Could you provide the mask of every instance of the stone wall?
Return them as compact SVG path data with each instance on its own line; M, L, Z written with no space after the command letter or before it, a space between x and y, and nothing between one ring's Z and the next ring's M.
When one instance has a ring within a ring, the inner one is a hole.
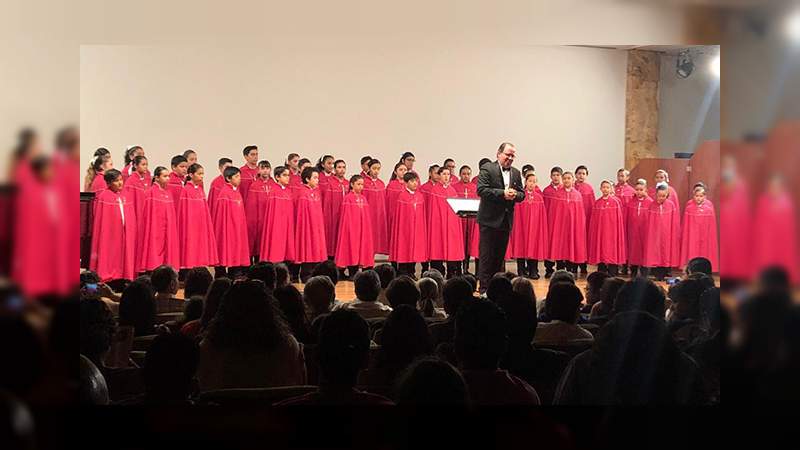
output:
M625 147L625 168L633 168L641 158L654 158L658 156L659 108L658 101L659 96L660 62L659 53L637 50L630 50L628 54L626 88Z

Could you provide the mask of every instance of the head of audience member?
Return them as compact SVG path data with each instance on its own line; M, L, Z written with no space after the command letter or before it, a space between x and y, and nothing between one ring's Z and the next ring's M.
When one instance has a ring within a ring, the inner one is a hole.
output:
M111 311L105 302L95 298L88 298L80 301L80 353L88 358L98 367L103 367L105 357L111 346L116 327L116 323Z
M396 276L396 272L394 268L389 264L380 264L375 267L374 270L377 273L380 280L382 290L386 290L391 282Z
M690 280L694 280L700 282L704 287L704 289L710 289L716 287L716 283L712 276L710 276L704 273L699 272L695 272L686 276L685 279Z
M162 265L153 270L150 276L152 286L156 294L167 295L171 296L177 294L179 286L178 281L178 275L172 267L167 265Z
M497 273L490 279L486 293L488 299L495 302L511 297L513 293L513 289L511 281L506 275L505 273Z
M426 323L422 316L418 313L415 307L403 304L394 309L385 320L381 336L381 345L376 362L377 367L386 370L389 378L393 379L399 372L403 370L417 357L430 354L433 350L431 337Z
M705 290L700 299L701 318L702 318L703 325L710 335L712 335L718 331L720 331L722 310L720 302L720 289L715 287L710 289Z
M472 288L472 292L474 292L478 290L478 281L476 277L472 274L468 273L465 274L461 277L468 281Z
M430 269L421 273L421 277L433 279L436 283L440 292L443 288L445 281L443 274L436 269Z
M552 285L557 283L566 282L574 284L576 283L575 277L572 273L566 270L556 270L550 278L549 285Z
M408 366L396 380L394 400L399 405L430 405L465 406L469 404L469 395L466 383L458 370L449 363L436 357L426 356L417 359Z
M671 287L667 293L671 301L671 308L673 312L672 320L687 320L700 321L701 317L700 298L707 287L702 281L694 279L683 279Z
M343 309L339 309L326 316L321 326L319 334L319 344L317 348L317 361L320 373L320 387L324 387L349 389L356 385L359 371L366 367L370 343L369 328L365 320L354 311Z
M118 321L120 326L133 326L135 336L151 335L155 333L155 321L156 309L153 289L149 284L137 279L126 287L122 294L119 306L118 315Z
M599 300L601 303L600 310L598 313L599 316L607 317L611 315L614 309L615 300L619 291L625 283L624 279L617 277L612 277L605 280L599 292Z
M285 286L290 284L289 274L289 270L288 266L284 263L279 263L274 266L276 275L275 278L275 287L277 288Z
M586 305L591 306L600 301L600 296L599 298L600 291L606 279L610 277L609 273L597 271L591 273L587 276L586 295Z
M26 319L17 315L0 315L0 356L3 362L3 370L0 370L0 391L6 391L23 400L33 393L45 370L44 347L41 339Z
M335 287L333 283L327 275L317 275L311 277L305 284L303 292L303 301L312 315L312 318L331 312L335 302Z
M109 397L108 388L105 379L99 370L87 357L80 355L79 374L79 401L81 405L107 405L109 402Z
M198 320L202 317L203 313L204 301L204 296L199 295L195 295L190 298L184 303L184 307L183 314L179 322L183 324L187 323L191 321Z
M663 290L651 281L640 277L626 282L618 292L614 304L613 314L615 315L621 312L632 311L641 311L646 312L662 320L664 319L666 297Z
M380 280L378 274L373 270L364 270L357 273L354 278L354 289L357 300L364 302L372 302L376 301L380 293Z
M534 338L538 322L537 312L535 302L518 294L501 300L497 304L504 312L507 322L509 347L512 349L529 349Z
M281 312L276 301L263 287L263 283L251 281L235 282L225 293L219 306L215 319L209 326L206 340L216 349L244 354L259 354L268 353L285 345L289 341L291 334L290 329Z
M475 290L473 286L464 277L454 277L446 282L442 291L443 305L446 313L451 320L455 320L458 312L461 307L475 298L473 294Z
M575 325L579 316L583 296L580 290L576 285L569 283L557 283L550 285L547 296L547 300L545 304L545 310L547 317L551 320L557 320Z
M420 294L419 308L422 312L424 317L431 317L434 312L434 306L437 304L439 295L439 289L438 285L434 279L425 277L418 280L416 284Z
M454 344L456 356L461 367L466 370L496 370L500 359L505 353L508 346L508 327L504 312L492 301L481 299L476 299L461 305L456 318Z
M277 276L276 271L276 266L268 262L258 262L248 268L246 274L247 279L252 280L259 280L264 283L265 288L270 291L274 291L276 288L276 280Z
M335 261L327 260L320 263L315 266L312 272L312 277L319 276L327 276L334 286L338 285L339 277L339 271L337 267Z
M528 278L519 276L512 280L512 290L527 300L535 303L537 299L534 288L532 282Z
M199 351L195 340L178 333L158 335L153 341L146 354L143 372L143 379L145 387L145 403L172 404L181 404L187 402L192 392L193 382L199 362Z
M205 329L214 318L216 315L223 296L231 286L233 282L228 278L222 277L214 280L208 290L204 299L203 313L201 317L201 328Z
M711 276L712 274L712 266L711 261L704 257L696 257L689 260L686 267L686 271L687 275L695 273L702 273Z
M196 267L189 270L184 281L184 298L188 299L194 296L205 296L213 280L213 278L209 270L205 267Z
M772 266L766 268L759 273L758 280L759 289L765 292L778 291L787 292L791 290L791 282L788 272L783 267L777 266Z
M279 307L293 334L298 341L303 343L308 342L309 334L309 325L303 301L303 297L299 290L293 285L289 285L275 290L274 295L278 302Z
M420 290L414 280L408 276L404 275L392 280L388 285L386 292L386 297L390 305L393 309L404 304L417 308L421 298ZM431 305L431 314L433 306Z

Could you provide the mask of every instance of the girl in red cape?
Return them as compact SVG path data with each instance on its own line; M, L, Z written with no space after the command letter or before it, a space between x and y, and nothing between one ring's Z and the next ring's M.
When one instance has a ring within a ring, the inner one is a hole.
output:
M83 183L82 192L94 192L91 187L96 177L97 172L102 169L101 168L103 160L106 156L110 159L110 152L105 148L100 147L95 151L84 176ZM28 157L30 162L36 154L31 153ZM17 168L12 167L12 177Z
M137 225L134 203L128 198L129 193L123 190L123 179L121 173L114 168L105 172L105 178L108 188L95 197L92 242L89 268L98 274L102 282L120 279L133 280L136 274L135 265Z
M189 166L188 171L189 180L185 185L179 201L178 212L178 233L181 245L180 252L180 269L188 269L203 266L215 266L219 262L217 243L214 231L214 227L202 185L204 174L204 168L196 163Z
M275 183L271 176L271 166L269 161L263 160L258 163L259 170L258 177L254 182L250 184L248 195L246 197L245 205L250 254L251 257L257 259L259 254L261 241L261 236L268 197Z
M428 180L419 187L419 191L423 196L426 205L430 205L430 193L434 185L438 182L439 178L438 171L440 167L438 164L429 165L428 171L429 175ZM430 217L430 208L426 207L426 231ZM426 271L429 266L429 261L422 262L422 271Z
M113 163L110 154L100 156L96 156L92 164L95 174L90 186L90 191L98 194L107 189L107 184L105 181L104 176L105 172L113 168Z
M220 173L220 175L216 177L212 181L210 185L208 196L208 200L209 210L213 211L215 203L216 195L220 189L224 186L225 180L223 175L225 168L233 165L232 159L226 158L221 158L218 162L218 166Z
M135 172L135 158L139 156L144 156L144 149L140 146L135 145L128 147L125 153L125 164L126 164L121 172L122 174L124 184L130 176Z
M431 266L450 278L461 274L460 266L465 254L464 247L464 236L460 219L445 200L457 197L456 192L450 184L450 169L441 166L438 173L440 182L434 185L429 196L430 202L426 203L429 218L428 225L428 256L431 262ZM446 273L444 262L447 264Z
M374 267L374 254L372 225L371 216L369 212L369 205L363 193L364 187L364 178L360 175L353 175L350 179L350 192L345 197L340 210L339 232L334 261L339 268L348 268L350 279L354 276L359 267L366 268Z
M214 208L211 212L218 250L219 265L228 268L234 268L236 272L242 267L250 265L250 252L247 233L247 223L244 205L239 189L241 182L241 171L234 167L227 167L223 174L226 184L219 190Z
M389 244L387 222L386 191L384 182L378 178L380 173L381 165L380 161L376 159L372 159L369 163L369 170L368 175L364 180L364 189L363 194L367 201L370 207L369 212L371 219L374 249L375 253L385 254L389 253Z
M173 267L179 267L180 261L180 248L177 227L176 209L171 195L167 190L169 178L169 171L164 167L160 166L155 169L152 184L145 197L142 216L140 220L140 234L137 243L137 257L136 268L137 272L150 271L161 265L169 265Z
M290 180L289 168L283 166L279 166L274 169L274 174L277 184L269 193L261 236L260 253L260 260L274 263L278 263L295 260L295 227L294 204L289 186Z
M301 264L300 273L300 279L304 284L310 277L315 265L327 259L327 250L325 240L324 220L321 199L321 193L318 188L319 180L319 169L309 166L304 169L301 175L304 184L303 189L299 192L296 202L295 224L296 228L296 257L295 261Z
M137 241L141 235L142 229L142 222L146 195L152 184L152 178L149 174L147 157L141 156L135 156L133 163L133 171L124 184L124 188L127 197L133 204L137 220Z
M693 200L685 209L683 219L681 245L681 260L685 266L688 261L696 257L703 257L708 259L711 263L713 273L719 271L718 256L717 223L714 205L706 197L705 187L698 187L694 189Z
M654 201L656 198L656 189L659 183L663 183L667 184L668 188L668 200L675 205L677 211L680 213L680 208L679 201L677 193L673 187L669 183L669 175L664 169L660 169L655 172L654 179L655 183L653 187L649 189L648 194Z
M340 212L342 203L349 190L349 180L345 178L346 168L346 163L342 160L336 160L334 163L334 174L328 180L327 184L321 184L320 188L326 193L323 197L323 213L325 224L325 234L328 256L332 258L336 253L336 248L338 237L338 231Z
M614 186L614 195L622 202L623 208L632 200L635 195L635 191L633 187L628 184L630 172L624 168L620 168L617 173L617 182Z
M634 198L626 205L626 219L625 217L626 229L627 259L630 267L630 273L632 277L636 277L640 267L644 267L644 251L647 244L645 235L646 231L646 226L649 208L653 201L648 195L647 182L643 179L639 179L634 187L635 194Z
M417 262L427 261L427 241L425 231L425 205L423 196L417 191L419 184L419 178L415 172L406 172L403 176L404 187L396 199L394 213L399 220L394 220L391 235L390 260L398 263L398 274L414 277Z
M535 173L529 173L525 178L525 200L515 205L515 211L509 245L511 257L517 260L518 274L535 280L540 278L537 262L546 258L548 247L548 232L547 215L543 195L537 188L537 178Z
M395 166L389 182L386 188L386 207L388 238L388 243L390 250L392 246L392 232L391 232L395 215L395 208L398 196L406 189L406 184L403 177L408 170L406 166L403 162L397 162ZM397 262L395 261L390 258L390 261Z
M613 195L613 186L611 181L603 180L600 185L601 197L594 202L594 206L590 221L589 232L588 263L598 265L598 271L606 272L613 276L617 276L619 267L626 262L626 249L624 219L624 209L619 198Z
M649 207L645 228L644 267L651 269L657 281L662 281L669 273L671 268L680 266L680 215L674 203L668 200L669 186L663 183L656 187L656 199Z
M289 186L291 191L293 200L296 200L304 189L304 184L302 180L302 172L306 167L310 167L311 163L309 159L305 158L301 158L297 163L298 171L295 173L290 171L290 182Z
M173 199L177 215L177 209L180 197L183 191L184 184L185 184L188 167L186 158L182 155L177 155L172 158L171 163L172 171L169 175L169 179L167 189L170 193Z
M562 177L563 183L563 188L556 191L556 195L551 200L551 208L548 212L548 227L551 231L549 250L550 259L558 262L557 269L563 267L577 275L578 265L586 262L587 257L586 252L586 215L581 194L574 187L574 175L570 172L564 172Z
M242 151L245 161L244 165L240 167L240 176L241 182L238 190L242 198L246 203L250 185L258 178L258 164L259 158L258 147L254 145L248 145Z
M476 224L476 218L461 218L462 228L467 237L466 244L466 253L463 265L463 271L467 274L469 267L469 261L470 257L475 257L476 265L478 261L477 247L478 248L477 242L479 239L479 233L475 230L479 228ZM473 183L471 180L471 168L467 165L463 165L459 171L459 180L451 184L459 198L471 199L475 199L479 198L477 194L477 182ZM474 247L476 250L475 254L471 251Z
M324 205L326 192L322 187L326 185L334 174L335 162L335 158L331 155L323 155L318 161L316 167L318 169L320 178L319 183L319 187L322 195L323 203Z
M559 194L563 187L562 181L563 171L561 167L556 166L551 169L550 174L551 182L543 189L542 193L545 205L546 212L548 219L548 236L549 242L552 242L552 237L553 231L551 217L552 217L554 200ZM545 268L545 278L549 279L554 272L557 264L554 260L550 259L549 248L548 246L547 256L544 264ZM562 264L558 264L559 270L564 268Z

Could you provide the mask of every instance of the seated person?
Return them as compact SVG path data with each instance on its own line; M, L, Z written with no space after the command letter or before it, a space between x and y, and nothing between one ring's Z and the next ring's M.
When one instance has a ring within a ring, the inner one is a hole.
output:
M181 334L165 334L156 337L147 352L143 372L145 391L144 401L148 404L173 405L189 404L194 385L199 356L196 342L192 339Z
M473 287L464 277L454 277L447 281L444 286L443 293L444 307L447 317L444 321L431 323L429 327L434 348L443 343L452 343L455 335L455 319L459 309L465 303L474 299L473 294Z
M545 313L552 321L538 324L533 344L552 346L565 346L585 344L590 344L594 341L591 333L577 325L581 305L583 298L579 288L575 285L570 283L557 283L550 286L548 292Z
M183 299L177 298L176 295L179 289L178 275L173 268L167 265L162 265L153 270L150 279L155 294L156 314L183 311Z
M357 312L363 319L382 318L386 317L391 313L392 308L385 304L377 302L378 297L381 289L380 280L377 273L373 270L364 270L357 273L354 279L354 284L356 300L346 304L342 308Z

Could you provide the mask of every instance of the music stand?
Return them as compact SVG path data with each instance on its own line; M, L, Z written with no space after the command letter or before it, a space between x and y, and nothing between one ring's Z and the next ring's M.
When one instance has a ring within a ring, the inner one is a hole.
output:
M472 218L477 217L477 215L480 203L480 199L451 198L447 198L446 201L456 215L463 218Z

